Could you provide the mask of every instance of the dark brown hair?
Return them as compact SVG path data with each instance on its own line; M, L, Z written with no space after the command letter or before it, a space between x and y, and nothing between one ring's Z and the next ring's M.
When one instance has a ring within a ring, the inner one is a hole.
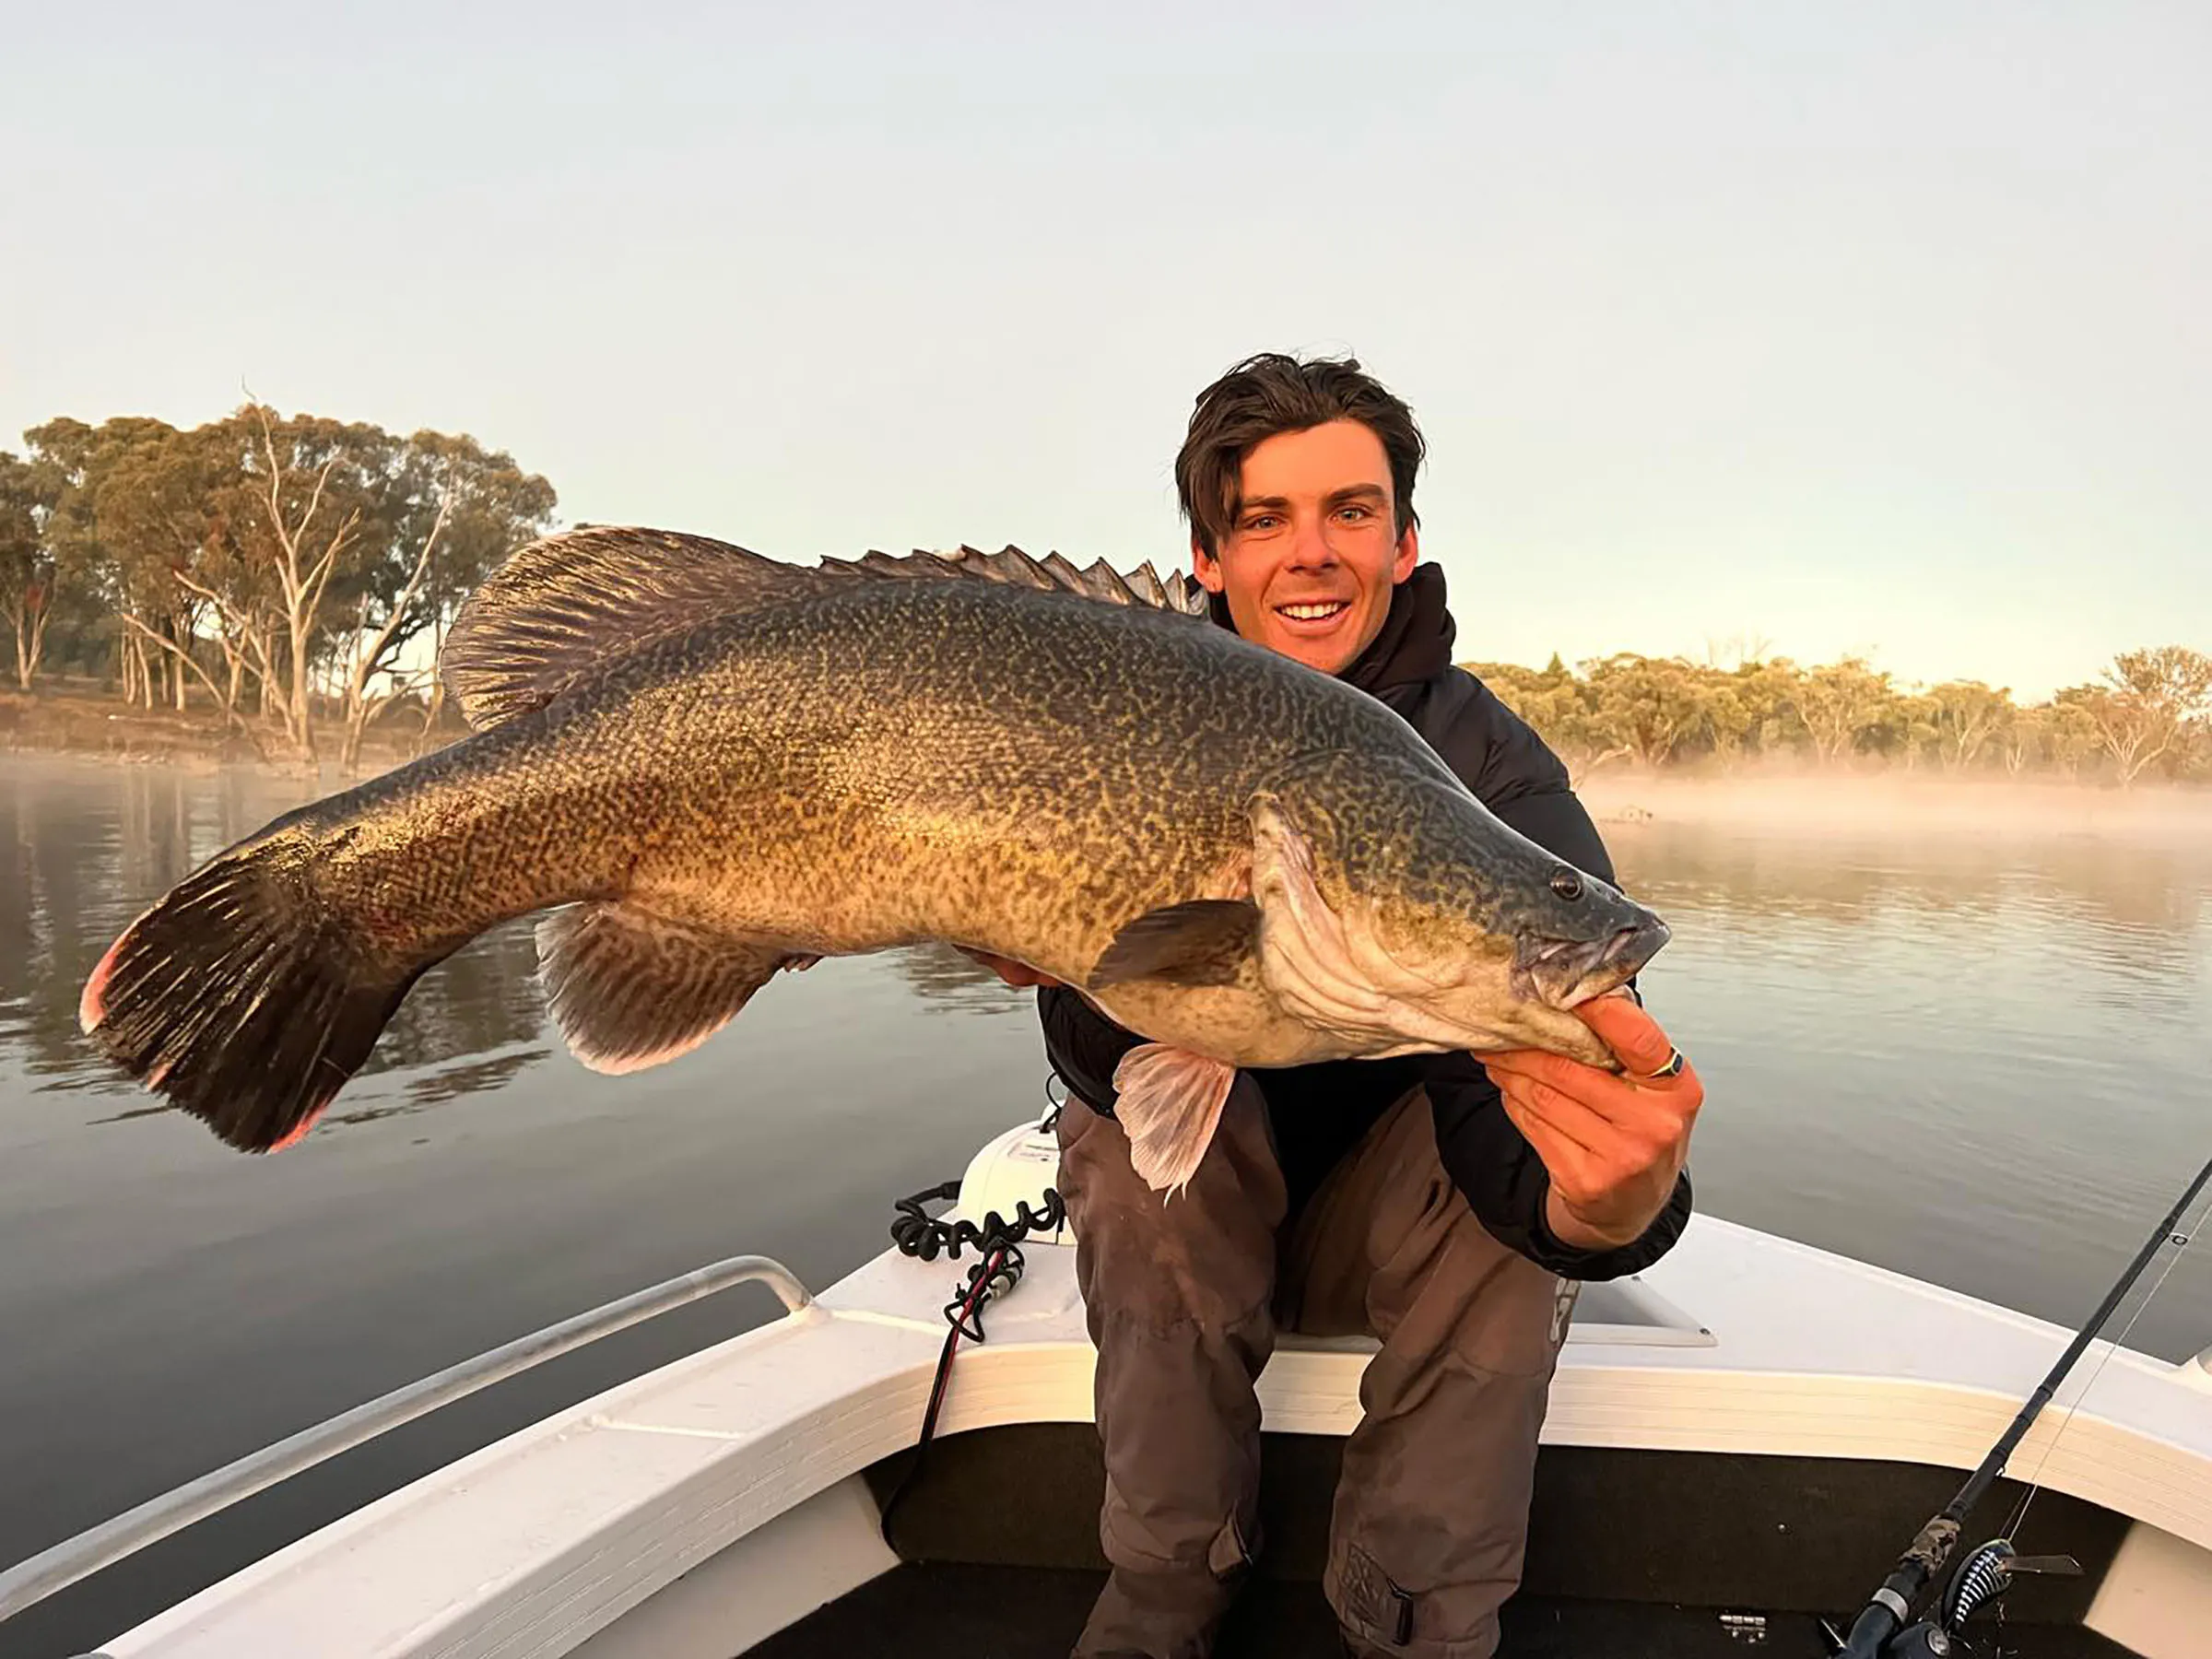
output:
M1348 418L1372 429L1384 449L1391 471L1397 535L1419 524L1412 500L1415 477L1425 456L1425 442L1407 405L1363 371L1355 358L1302 359L1273 352L1255 355L1236 365L1199 394L1174 469L1182 513L1207 556L1214 557L1241 509L1241 466L1251 450L1268 438Z

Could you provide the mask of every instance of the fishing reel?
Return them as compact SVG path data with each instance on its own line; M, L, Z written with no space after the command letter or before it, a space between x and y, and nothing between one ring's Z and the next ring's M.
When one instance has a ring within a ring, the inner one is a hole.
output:
M1959 1559L1931 1617L1900 1630L1878 1648L1881 1659L1974 1659L1976 1648L1962 1632L1964 1625L1977 1613L1995 1606L2018 1575L2077 1576L2083 1571L2077 1560L2066 1555L2021 1557L2008 1539L1997 1538L1977 1547ZM1836 1653L1847 1653L1850 1645L1829 1631Z

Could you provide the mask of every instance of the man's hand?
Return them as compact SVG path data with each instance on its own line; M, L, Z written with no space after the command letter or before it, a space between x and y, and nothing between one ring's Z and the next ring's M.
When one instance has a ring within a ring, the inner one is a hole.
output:
M955 946L961 953L998 974L1008 985L1019 988L1037 986L1059 987L1063 982L1018 961L965 947Z
M1579 1006L1575 1011L1622 1063L1628 1075L1618 1075L1543 1051L1517 1050L1477 1056L1501 1092L1505 1109L1546 1165L1551 1179L1546 1221L1559 1241L1574 1249L1610 1249L1639 1238L1666 1206L1687 1156L1691 1129L1703 1099L1701 1083L1687 1061L1673 1077L1655 1077L1677 1051L1655 1021L1628 995L1606 995Z

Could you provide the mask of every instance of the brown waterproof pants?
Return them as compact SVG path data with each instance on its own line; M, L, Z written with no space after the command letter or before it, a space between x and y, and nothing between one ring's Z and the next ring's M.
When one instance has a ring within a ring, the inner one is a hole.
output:
M1324 1588L1354 1653L1488 1659L1498 1648L1498 1610L1520 1581L1539 1428L1575 1288L1498 1242L1476 1218L1440 1163L1428 1098L1418 1090L1398 1102L1324 1182L1288 1237L1280 1236L1287 1199L1257 1088L1240 1077L1206 1156L1185 1191L1166 1200L1135 1174L1121 1125L1072 1100L1059 1118L1060 1184L1076 1230L1077 1275L1096 1349L1095 1408L1107 1476L1100 1536L1113 1571L1074 1652L1080 1658L1205 1659L1243 1567L1257 1555L1260 1413L1253 1388L1280 1329L1322 1336L1365 1333L1381 1340L1359 1386L1363 1418L1345 1443Z

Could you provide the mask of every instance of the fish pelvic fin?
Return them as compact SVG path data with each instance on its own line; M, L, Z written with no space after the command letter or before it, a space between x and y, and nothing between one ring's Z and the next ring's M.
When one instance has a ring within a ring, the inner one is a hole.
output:
M700 1046L737 1014L779 969L802 970L819 959L785 943L735 937L657 914L635 902L582 902L553 912L537 924L536 941L551 1011L573 1056L593 1071L618 1076L666 1063Z
M1234 1067L1192 1052L1156 1042L1134 1047L1118 1064L1113 1079L1117 1092L1114 1114L1128 1137L1133 1167L1153 1190L1173 1194L1182 1189L1194 1174L1212 1142L1236 1075Z
M279 1150L300 1140L371 1051L428 960L395 966L362 950L358 926L320 901L307 873L305 849L281 837L221 855L183 881L126 928L92 970L79 999L81 1030L131 1076L209 1127L232 1147L256 1153Z
M1081 570L1055 552L1040 560L1010 546L993 555L971 547L894 556L874 551L855 559L826 558L813 567L774 559L712 537L642 527L586 526L541 538L516 550L472 593L456 619L439 658L440 676L472 728L486 729L554 700L614 660L719 617L798 601L835 580L972 580L1073 594L1097 601L1205 616L1206 593L1181 571L1162 581L1148 563L1124 574L1100 560Z

